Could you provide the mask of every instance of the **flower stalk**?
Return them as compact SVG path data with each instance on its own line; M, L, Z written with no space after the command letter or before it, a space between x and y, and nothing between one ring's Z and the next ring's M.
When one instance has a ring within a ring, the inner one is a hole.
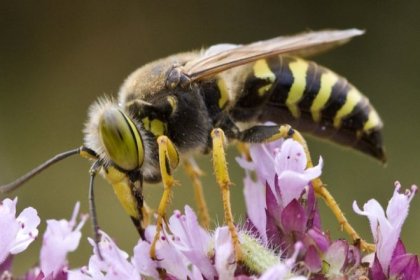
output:
M279 264L280 263L280 259L279 255L272 250L268 248L261 244L261 241L254 237L248 233L244 232L240 232L241 247L243 255L242 262L249 270L256 274L262 274L269 269Z

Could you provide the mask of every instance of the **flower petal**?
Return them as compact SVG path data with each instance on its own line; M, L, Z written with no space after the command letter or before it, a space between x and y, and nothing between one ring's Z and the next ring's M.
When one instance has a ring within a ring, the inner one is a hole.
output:
M24 251L35 238L37 237L38 233L37 227L40 223L40 219L35 209L30 207L24 209L16 219L16 211L17 197L13 200L9 199L4 199L0 204L0 264L7 258L9 254L16 254Z
M328 249L324 257L324 261L330 266L326 275L329 277L340 276L342 276L342 270L346 260L349 247L347 243L348 242L346 242L342 240L338 240L334 242L333 242Z
M287 170L294 171L299 173L303 173L307 164L307 160L306 155L302 146L296 141L292 139L286 139L282 145L280 151L276 154L275 161L275 169L277 174L281 174L283 172Z
M397 181L393 195L388 204L386 217L383 209L376 200L372 199L367 202L363 207L363 212L357 205L355 201L353 204L353 208L356 213L367 216L369 220L376 245L376 255L386 276L389 270L389 266L395 249L397 245L401 231L403 223L407 217L409 205L417 189L417 186L412 186L411 191L407 191L403 194L399 193L401 186Z
M10 250L14 242L20 227L11 211L10 212L5 203L1 203L0 206L0 263L3 263L10 254Z
M267 244L267 232L266 228L267 226L266 203L266 188L259 183L253 181L250 176L247 175L244 179L244 192L245 202L247 210L247 214L252 223L258 231L259 235L264 243Z
M282 200L283 206L285 206L293 199L298 199L304 190L305 186L309 185L310 181L320 176L322 169L322 158L320 158L320 162L317 166L310 168L304 171L292 170L285 170L278 174L278 179Z
M215 266L219 276L219 279L232 279L236 268L236 264L232 242L229 230L227 226L223 227L218 227L215 232L214 240L215 244Z
M5 272L10 271L11 271L13 260L14 256L9 254L7 258L2 262L0 264L0 279Z
M55 278L60 273L67 264L66 258L68 253L76 250L79 244L81 236L81 229L87 219L87 215L83 215L78 225L76 227L76 218L81 204L77 202L74 208L72 216L70 220L47 220L47 228L43 237L43 243L40 254L40 266L44 275L51 275Z
M171 236L164 231L157 242L156 247L156 255L158 267L166 270L168 276L174 277L180 279L184 279L191 278L191 271L190 269L192 265L184 255L168 240ZM146 240L153 240L156 230L156 226L150 226L146 228L145 236L146 234Z
M390 270L389 274L391 279L397 279L418 280L420 276L420 268L419 261L417 256L412 254L406 254L404 255L400 255L392 260L392 262L390 266Z
M320 271L320 270L322 267L322 262L317 250L314 245L310 245L307 251L306 252L304 260L305 264L308 266L309 270L313 273Z
M29 245L38 235L38 231L37 227L40 223L40 219L35 208L29 207L24 209L21 213L16 219L20 226L20 230L18 232L16 236L15 242L10 250L10 253L15 254L19 253L25 250Z
M197 217L192 209L187 204L185 207L185 215L181 215L180 211L175 211L169 220L169 224L173 237L167 240L175 246L175 247L187 257L189 261L199 269L207 279L212 279L216 276L216 272L207 255L210 246L211 236L198 223Z
M292 200L281 213L281 221L284 229L286 233L289 233L293 231L296 232L304 232L306 227L307 217L305 211L301 205L295 200Z
M379 202L374 199L372 199L365 203L363 207L363 211L360 209L355 200L353 203L353 209L357 214L366 216L367 217L369 221L372 234L374 238L375 244L376 242L377 244L379 235L378 234L378 224L381 224L381 227L384 227L389 228L389 224L386 219L384 210L383 209Z
M271 185L273 183L275 172L274 165L275 167L274 161L274 157L275 153L274 149L269 148L274 146L272 145L279 145L276 147L281 147L281 141L276 143L271 143L271 145L263 144L251 145L250 150L250 154L252 159L255 164L255 170L260 181L264 184L267 182Z
M408 213L409 204L413 198L416 192L417 188L416 186L412 186L412 190L405 193L399 193L401 188L401 184L397 181L395 184L395 188L394 193L388 204L387 210L386 211L386 215L390 223L395 227L400 227L407 217Z
M370 271L369 275L371 279L380 280L386 280L388 279L384 272L382 267L376 255L375 255L373 263L371 267L370 266Z
M326 252L330 245L330 241L328 235L324 232L321 230L317 228L310 228L307 232L308 236L313 240L313 242L321 252Z
M94 254L90 257L88 269L81 269L79 272L94 279L99 279L116 280L120 279L135 280L140 280L140 276L132 263L127 260L128 254L118 248L114 242L105 232L101 231L101 239L98 245L101 251L102 259L99 257L95 242L91 239L88 240L93 247ZM74 280L77 271L74 275L70 274Z
M148 277L152 277L154 279L158 279L159 275L157 269L158 267L156 261L153 261L150 257L150 249L151 245L147 242L141 240L134 248L134 255L132 259L132 262L135 267L139 273L143 275Z
M281 196L281 200L283 207L287 206L293 199L299 199L304 189L309 183L310 180L307 179L304 174L302 174L292 171L285 171L280 174L278 178L278 182L280 189Z

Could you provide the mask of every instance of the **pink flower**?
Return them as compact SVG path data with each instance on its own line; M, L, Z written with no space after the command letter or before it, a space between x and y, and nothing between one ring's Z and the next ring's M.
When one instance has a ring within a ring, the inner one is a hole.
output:
M140 240L134 248L134 255L132 259L132 263L140 274L147 277L154 279L159 279L158 267L158 263L150 258L150 247L151 247L150 243L146 241Z
M363 212L359 207L355 201L353 204L353 208L356 213L362 215L367 216L369 220L372 233L376 247L375 259L377 259L382 271L385 275L389 276L389 271L393 269L393 256L395 253L403 224L407 216L410 203L418 187L412 185L411 190L406 190L404 194L399 192L401 187L400 182L395 182L395 191L387 206L386 213L380 204L373 198L363 205Z
M268 184L275 195L277 200L285 207L291 200L299 198L305 186L309 184L311 180L320 176L323 164L322 157L319 161L319 164L314 167L306 169L307 161L306 155L302 146L296 141L292 139L282 140L283 139L266 144L259 144L251 145L250 152L252 159L252 163L247 162L243 159L237 159L239 164L245 169L251 171L256 171L259 182L263 185ZM275 189L276 182L280 186L280 190Z
M251 145L250 151L252 163L242 159L238 159L239 164L246 170L246 176L244 180L244 193L248 218L247 222L249 228L257 231L257 235L261 238L264 244L280 249L281 253L290 256L293 252L292 245L297 241L301 241L305 246L302 250L305 255L305 261L310 269L315 272L320 270L322 264L321 253L326 251L330 242L328 237L321 230L319 214L313 189L310 181L320 176L322 167L322 158L317 166L310 168L306 168L307 160L303 147L296 141L292 139L274 141L267 144ZM258 181L252 180L250 172L256 172Z
M307 159L302 146L296 141L292 139L280 140L266 144L251 145L250 152L252 159L252 163L240 158L236 161L247 171L244 181L244 193L248 217L260 234L261 239L266 243L268 239L266 231L267 224L266 211L268 206L266 200L269 195L265 187L267 185L275 199L275 203L270 205L278 204L278 217L280 213L293 199L299 199L303 192L305 187L309 185L311 180L320 176L323 163L321 157L319 164L314 167L306 169ZM256 171L258 182L252 181L249 171Z
M192 209L187 204L185 207L185 215L182 215L180 211L174 211L174 213L169 220L170 229L173 236L168 239L178 251L182 252L187 259L201 271L204 277L208 279L212 279L216 276L216 272L208 257L208 252L211 246L211 235L200 226L198 222L197 217Z
M172 277L176 279L188 279L186 278L195 279L201 279L202 277L196 266L184 255L182 251L178 250L174 245L170 239L177 238L166 232L163 232L161 236L156 245L156 253L157 261L153 261L154 265L154 269L164 269L168 277ZM151 262L149 251L147 251L147 254L135 255L134 258L134 263ZM150 226L146 229L145 236L146 234L146 239L150 244L153 239L156 231L156 226ZM171 224L169 224L169 228L172 229ZM143 257L140 259L137 257ZM145 272L144 275L148 275ZM143 274L143 271L140 272Z
M146 230L146 241L140 241L134 250L134 256L132 262L141 275L154 278L159 278L158 269L165 272L166 277L173 279L214 279L218 277L220 279L230 279L233 277L236 267L232 242L229 231L227 227L218 227L212 236L199 225L196 215L190 207L186 206L184 215L177 211L170 217L168 225L172 233L164 232L158 241L156 247L157 260L152 260L149 255L150 243L154 236L155 232L155 226L149 226ZM212 261L210 255L214 248L214 264Z
M116 280L120 279L135 280L141 280L140 275L132 263L127 260L128 255L125 251L120 250L110 237L105 232L101 232L101 240L99 243L102 259L99 257L95 243L91 238L89 241L93 247L94 254L90 258L88 266L77 270L69 271L68 274L68 280L76 280L83 279L87 280L91 279L100 280Z
M13 200L6 198L0 204L0 264L2 264L10 254L14 255L23 251L34 241L38 234L37 226L40 224L40 219L35 209L31 207L25 208L16 219L16 211L17 197Z
M320 176L323 164L322 158L320 158L318 166L306 169L307 161L306 155L302 146L298 142L288 138L283 144L280 151L277 152L275 159L275 168L278 178L278 182L280 189L280 194L277 194L279 199L281 199L282 205L285 206L289 204L293 199L298 199L302 193L304 187L308 185L310 181Z
M86 221L87 219L87 215L82 216L80 222L76 225L76 219L80 208L80 204L78 201L74 208L72 216L69 221L63 219L61 220L47 220L47 228L43 238L43 243L40 254L40 267L43 275L49 279L55 279L59 278L59 274L65 274L64 270L67 265L66 257L68 252L72 252L78 247L81 236L81 229Z
M157 260L152 260L149 255L150 245L155 233L155 226L149 226L146 230L146 241L140 241L134 251L133 263L142 275L156 278L158 269L164 269L168 277L173 277L179 279L200 279L204 276L208 279L214 279L217 273L210 260L208 255L212 242L211 235L200 226L197 220L197 216L189 206L185 206L185 215L181 214L180 211L174 211L174 213L169 219L168 225L171 232L163 232L156 246L156 254Z

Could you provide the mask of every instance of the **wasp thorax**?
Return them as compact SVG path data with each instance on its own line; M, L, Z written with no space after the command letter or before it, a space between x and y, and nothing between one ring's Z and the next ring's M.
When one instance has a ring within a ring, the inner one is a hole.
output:
M131 171L137 169L142 165L144 157L144 150L141 136L137 128L131 119L119 109L114 107L110 107L103 111L99 121L98 129L100 141L102 142L106 154L116 167L126 171Z

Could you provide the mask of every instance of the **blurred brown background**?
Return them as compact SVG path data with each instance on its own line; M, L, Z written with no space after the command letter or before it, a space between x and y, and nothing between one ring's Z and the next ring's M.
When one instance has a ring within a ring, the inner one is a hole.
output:
M123 79L133 70L145 63L174 53L223 42L245 43L276 36L326 28L364 28L368 33L345 46L316 58L318 62L345 76L367 95L380 113L385 123L385 133L389 162L386 168L365 156L318 141L309 139L310 148L314 157L323 156L325 161L323 177L350 220L363 235L371 238L367 220L354 214L350 207L355 198L361 205L374 196L385 206L393 191L394 180L400 180L405 188L415 183L420 184L420 126L418 113L420 108L419 79L420 51L420 1L197 1L181 1L59 1L0 1L0 181L5 184L56 153L79 146L82 142L82 130L88 107L98 96L116 94ZM53 167L10 196L19 196L19 208L30 206L37 208L43 220L42 230L48 218L69 218L76 200L81 200L83 212L88 212L88 175L89 163L82 159L75 157ZM124 214L111 189L103 180L99 179L96 184L96 195L100 225L129 255L138 237L128 217ZM420 229L420 197L416 197L401 236L411 252L420 253L419 233ZM214 220L223 221L218 189L213 179L209 158L203 156L199 161L206 173L205 190ZM233 189L234 213L239 219L244 217L242 190L242 173L234 161L235 149L230 149L230 168L235 185ZM71 254L71 266L76 267L87 263L91 248L85 239L91 234L89 223L85 228L78 254ZM176 188L172 208L179 208L186 203L193 204L191 185L184 180L181 187ZM18 272L36 263L40 239L28 249L32 255L17 256ZM337 223L321 202L325 227L331 229L333 236L339 236ZM147 202L155 208L162 188L154 186L146 189ZM183 172L178 171L175 176L183 181Z

